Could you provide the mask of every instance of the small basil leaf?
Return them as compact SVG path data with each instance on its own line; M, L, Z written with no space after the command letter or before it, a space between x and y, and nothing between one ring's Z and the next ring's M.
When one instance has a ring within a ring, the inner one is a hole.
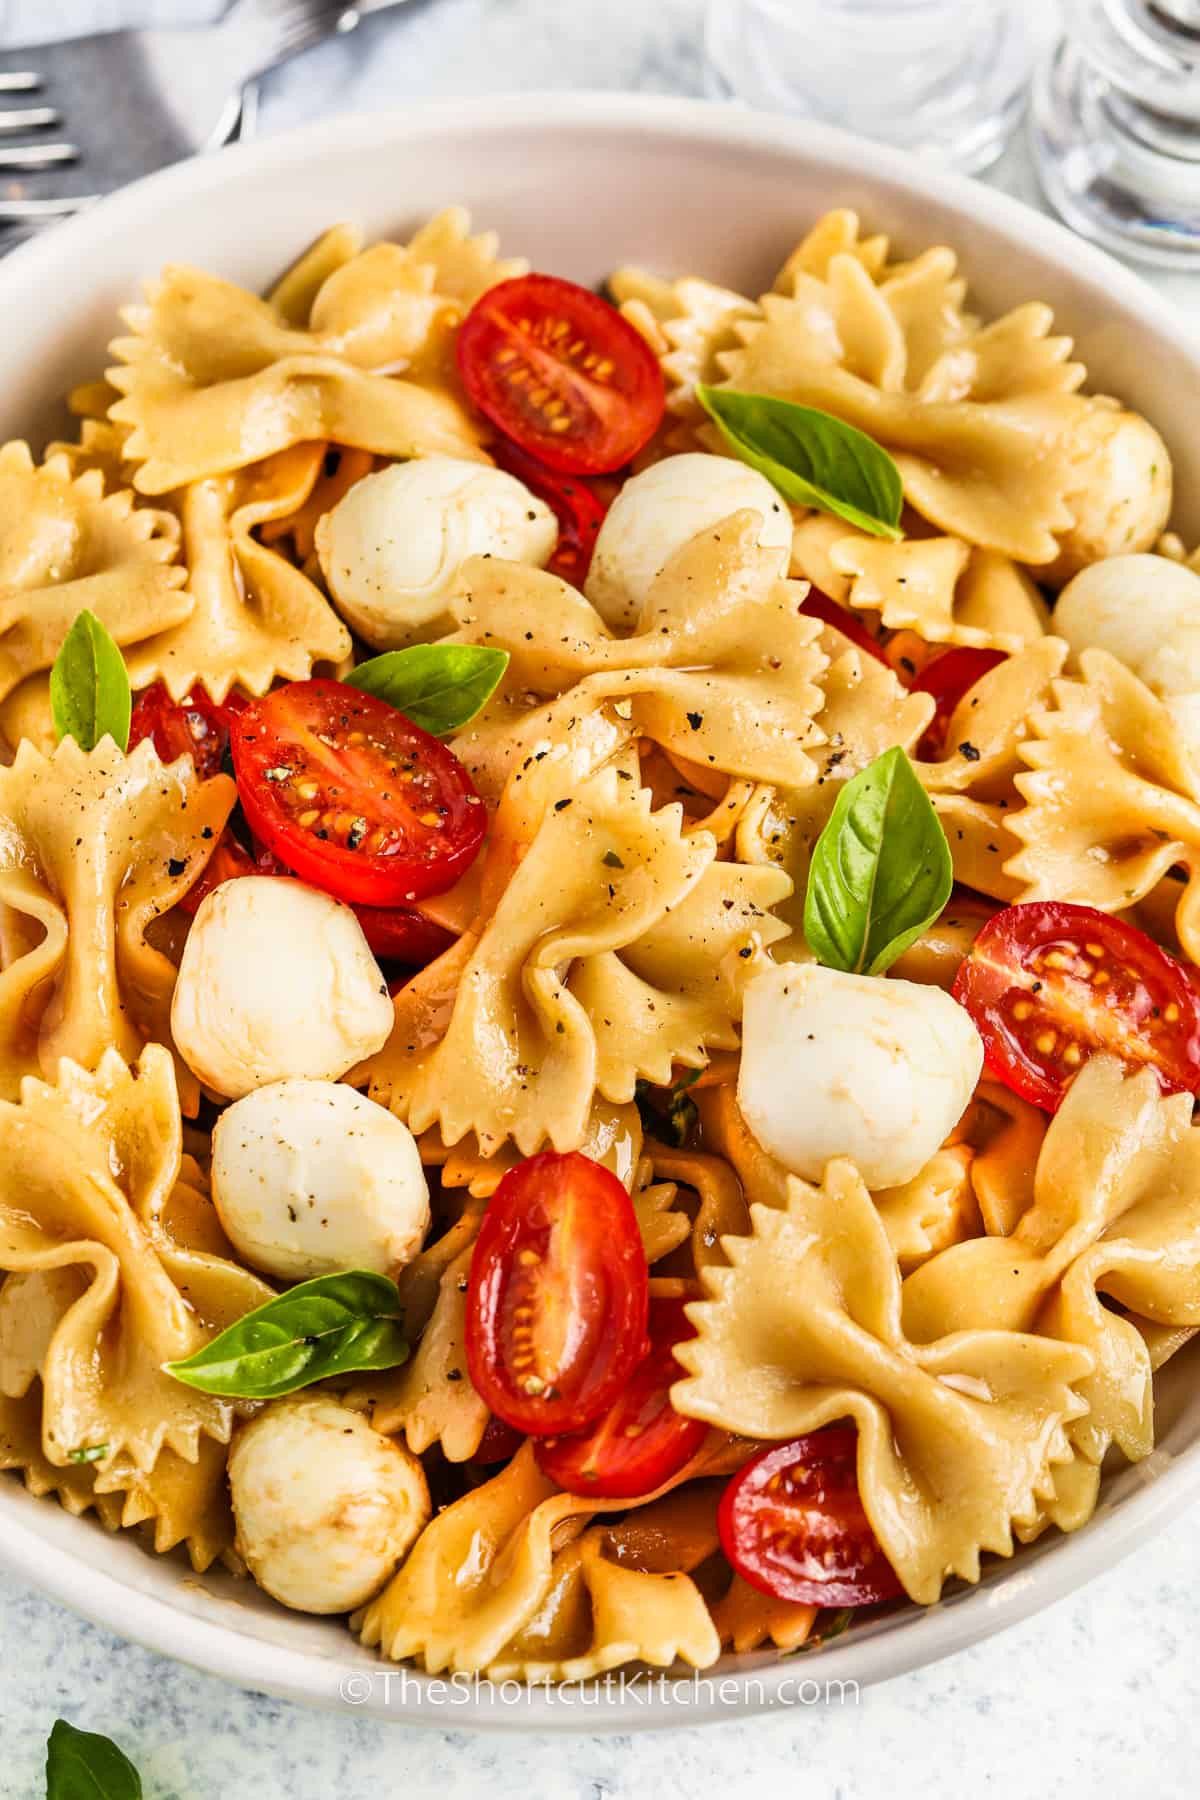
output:
M69 1453L69 1461L73 1464L85 1465L104 1460L109 1454L109 1446L106 1442L98 1445L74 1448Z
M91 751L105 735L112 737L121 751L127 750L132 704L129 679L121 651L99 619L86 608L76 617L61 647L50 674L50 698L53 721L59 738L73 737L83 751Z
M810 947L824 965L848 972L882 973L927 927L945 907L953 884L950 849L936 812L903 750L897 747L885 752L845 785L813 852L805 901L804 932Z
M901 475L892 457L869 436L828 413L777 398L697 384L696 396L739 458L764 475L788 501L830 513L873 535L895 540L902 535L899 526L903 497Z
M190 1358L164 1365L172 1376L200 1391L231 1398L276 1398L333 1375L395 1367L406 1360L410 1349L401 1334L399 1294L393 1281L368 1270L353 1270L315 1278L292 1288L235 1322Z
M482 709L502 679L509 661L508 652L484 646L464 645L419 645L382 654L360 665L344 678L348 684L385 701L431 735L443 737L465 726Z
M659 1087L641 1078L636 1083L635 1098L644 1130L650 1135L679 1148L686 1144L699 1119L698 1109L687 1090L699 1080L702 1070L689 1070L669 1087Z
M142 1800L142 1784L136 1768L113 1742L101 1734L85 1732L59 1718L51 1730L46 1752L46 1800Z

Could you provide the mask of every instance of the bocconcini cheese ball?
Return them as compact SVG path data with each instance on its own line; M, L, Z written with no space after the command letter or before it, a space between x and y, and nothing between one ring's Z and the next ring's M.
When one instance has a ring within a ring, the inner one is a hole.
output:
M178 1052L203 1085L234 1100L258 1088L293 1076L334 1080L383 1046L395 1016L386 984L352 908L297 880L249 876L222 883L201 902L187 937L172 1002L171 1029Z
M431 1517L431 1502L422 1464L403 1445L375 1430L364 1415L322 1395L299 1395L272 1402L236 1435L227 1468L236 1527L236 1547L259 1586L288 1608L314 1614L342 1614L366 1603L385 1584Z
M467 558L478 553L541 567L552 557L559 534L553 511L515 477L499 469L451 457L433 456L393 465L360 480L317 525L317 553L335 605L352 629L367 643L381 652L436 638L456 628L448 601L457 590L459 569Z
M1054 611L1052 630L1069 644L1074 663L1086 649L1102 649L1119 658L1163 701L1190 747L1200 752L1200 574L1158 555L1137 554L1109 558L1078 573L1061 593Z
M815 965L788 964L769 967L751 980L745 993L738 1100L747 1125L763 1147L793 1174L817 1183L831 1158L852 1158L872 1191L911 1181L943 1142L971 1099L983 1065L983 1043L969 1014L945 991L898 979L859 976Z
M652 584L671 557L694 537L744 508L758 511L764 519L758 543L780 551L780 575L786 572L793 532L793 517L780 495L764 476L735 459L701 453L687 453L663 459L626 482L611 507L598 534L585 586L586 596L612 629L629 629L636 624Z
M1172 467L1169 452L1159 433L1142 415L1098 403L1077 428L1072 450L1077 471L1067 501L1074 515L1074 524L1059 537L1059 555L1052 564L1033 570L1037 579L1057 588L1086 566L1108 557L1149 550L1166 528L1172 505Z
M407 1126L385 1108L340 1082L292 1078L262 1087L234 1102L219 1117L212 1136L212 1196L227 1237L243 1260L267 1274L295 1283L352 1267L393 1275L421 1249L431 1221L428 1187L415 1141Z

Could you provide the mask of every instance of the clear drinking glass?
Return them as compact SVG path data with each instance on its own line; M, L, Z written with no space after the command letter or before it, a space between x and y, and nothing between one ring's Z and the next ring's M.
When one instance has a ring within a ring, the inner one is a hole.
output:
M939 160L973 174L986 167L1001 153L1022 113L1033 56L1026 0L710 0L705 32L708 90L716 97L824 120Z
M1119 252L1161 265L1200 268L1200 0L1063 0L1063 37L1036 73L1032 113L1033 145L1041 182L1051 202L1073 228Z

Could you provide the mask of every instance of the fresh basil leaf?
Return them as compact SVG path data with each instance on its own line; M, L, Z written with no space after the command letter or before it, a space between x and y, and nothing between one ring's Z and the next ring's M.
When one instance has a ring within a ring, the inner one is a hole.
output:
M773 397L696 384L696 396L739 458L764 475L788 501L835 515L871 535L897 540L903 498L900 472L891 456L868 435L826 412Z
M121 651L99 619L86 608L76 617L61 646L50 675L50 697L53 721L59 738L73 737L83 751L91 751L104 736L110 736L123 752L128 746L132 699L128 675Z
M953 883L950 850L937 814L903 750L897 747L883 753L845 785L813 852L805 901L804 932L811 949L825 966L849 972L882 973L936 918L948 900Z
M105 1736L80 1730L59 1718L51 1729L46 1752L46 1800L142 1800L142 1783L135 1767L117 1746Z
M699 1120L698 1110L687 1090L698 1081L702 1070L689 1070L669 1087L659 1087L641 1078L635 1086L635 1098L645 1133L681 1149L687 1142Z
M390 1279L368 1270L351 1270L312 1279L287 1291L241 1318L188 1359L163 1365L169 1374L203 1392L233 1398L276 1398L333 1375L396 1367L407 1359L410 1350L401 1333L401 1311L397 1288Z
M827 1643L844 1634L855 1621L856 1609L848 1608L835 1611L823 1612L818 1620L815 1633L793 1651L785 1654L795 1655L823 1647Z
M109 1455L109 1446L106 1442L98 1445L74 1448L69 1453L69 1461L73 1464L79 1464L83 1465L101 1461Z
M347 683L388 703L430 734L441 737L464 727L482 708L500 683L509 662L509 653L492 647L468 645L418 645L405 649L387 652L362 664L345 677Z

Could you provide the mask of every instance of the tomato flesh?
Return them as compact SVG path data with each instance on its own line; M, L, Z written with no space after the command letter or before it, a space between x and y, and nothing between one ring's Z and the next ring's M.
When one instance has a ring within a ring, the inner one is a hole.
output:
M487 1466L509 1461L525 1441L524 1434L493 1415L487 1423L479 1446L471 1460L477 1464Z
M414 968L423 967L434 960L455 942L453 934L426 917L415 908L398 907L390 908L357 906L353 908L373 954L382 961L392 961Z
M390 907L450 888L477 855L486 829L486 812L464 767L448 748L384 702L337 681L317 679L286 684L249 703L232 723L232 749L240 800L253 833L294 874L340 899L364 906Z
M489 1203L473 1253L467 1293L465 1343L471 1383L495 1415L521 1432L538 1436L578 1430L600 1417L612 1405L645 1352L648 1303L647 1265L632 1203L622 1183L606 1168L579 1153L544 1153L528 1159L505 1175Z
M461 380L473 404L516 445L559 473L583 475L608 472L623 466L644 446L659 425L665 408L665 387L657 358L646 342L608 301L569 281L542 274L530 274L497 284L479 298L459 328L455 352Z
M194 915L205 898L219 886L229 880L258 872L254 861L230 831L226 830L217 841L216 846L205 868L199 878L177 903L186 914Z
M596 540L608 509L594 490L581 479L557 475L508 439L490 444L489 449L497 465L520 480L555 513L559 528L558 542L547 569L580 589L588 573Z
M953 995L969 1012L983 1038L987 1065L1002 1082L1043 1110L1056 1111L1071 1080L1093 1052L1109 1052L1129 1065L1153 1067L1164 1093L1200 1090L1200 999L1183 966L1135 927L1088 907L1060 902L1030 902L1005 908L984 925L954 980Z
M141 741L150 738L162 762L169 763L186 754L192 758L198 777L205 780L219 773L229 740L231 719L246 704L244 697L232 692L222 705L212 701L203 687L196 686L178 703L172 701L163 682L157 682L137 694L132 708L128 743L131 750Z
M987 648L959 647L935 656L912 683L912 691L929 694L935 699L935 713L917 748L917 757L922 760L938 760L946 754L948 729L960 702L982 677L1008 659L1004 652Z
M727 1485L718 1508L718 1530L723 1552L736 1571L756 1589L779 1600L820 1606L851 1607L872 1604L898 1596L904 1589L886 1558L862 1507L856 1472L857 1431L851 1426L838 1425L765 1449L744 1466Z
M882 663L887 661L883 648L850 611L833 600L821 590L813 586L800 607L801 616L813 617L823 624L839 631L857 647Z
M695 1455L707 1436L707 1425L676 1413L670 1402L670 1387L687 1373L675 1359L674 1346L695 1334L678 1299L652 1301L649 1313L649 1350L610 1409L584 1434L540 1440L535 1453L542 1471L564 1489L581 1496L631 1498L654 1491L678 1471Z

